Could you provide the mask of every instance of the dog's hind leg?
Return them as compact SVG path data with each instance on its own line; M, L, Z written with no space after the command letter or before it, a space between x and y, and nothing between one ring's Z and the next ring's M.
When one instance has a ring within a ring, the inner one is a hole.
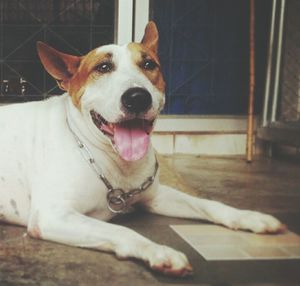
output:
M185 255L167 246L157 244L130 229L125 227L104 222L81 214L72 209L52 205L34 210L31 215L28 232L31 236L70 245L81 247L91 248L109 252L113 252L120 258L124 258L131 257L143 260L152 268L166 274L178 276L184 276L190 274L192 269Z
M152 197L146 199L141 203L145 209L151 212L168 216L186 218L207 220L215 223L224 225L232 229L240 229L249 230L258 233L273 233L280 232L285 230L285 226L272 216L254 211L242 210L231 207L219 202L205 199L200 199L181 192L164 185L159 185L158 190L154 192Z

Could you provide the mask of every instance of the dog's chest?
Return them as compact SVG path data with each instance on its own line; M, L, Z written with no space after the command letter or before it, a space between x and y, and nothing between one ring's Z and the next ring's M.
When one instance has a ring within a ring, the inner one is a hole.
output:
M71 202L73 207L82 213L94 213L97 217L105 220L111 218L114 214L109 210L108 206L109 202L108 195L110 192L111 188L118 190L116 195L120 195L119 191L126 193L137 189L144 183L146 176L141 172L133 172L126 174L123 173L102 157L96 156L96 161L103 163L97 165L97 172L82 156L82 154L75 149L75 153L69 155L73 160L71 170L70 168L66 184L64 188L65 192L63 196L65 200ZM129 207L139 201L143 194L135 191L133 195L129 196L123 206ZM101 175L105 177L105 179L101 179Z

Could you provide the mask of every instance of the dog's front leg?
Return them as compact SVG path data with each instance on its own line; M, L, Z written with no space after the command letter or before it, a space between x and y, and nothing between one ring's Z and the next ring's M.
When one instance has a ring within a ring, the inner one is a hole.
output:
M73 210L62 207L43 207L43 209L37 209L32 212L28 228L28 233L34 237L80 247L84 247L96 249L104 251L113 252L120 258L124 258L131 257L144 260L151 268L164 273L177 276L184 276L191 273L192 269L185 255L184 254L166 246L157 244L128 228L121 226L108 223L83 215Z
M142 203L146 210L151 212L174 217L197 219L204 219L215 223L224 225L232 229L240 229L249 230L258 233L274 233L283 231L286 227L275 218L269 215L253 211L243 210L237 209L215 201L204 199L200 199L178 191L170 187L163 185L159 185L158 189L152 196L145 199Z

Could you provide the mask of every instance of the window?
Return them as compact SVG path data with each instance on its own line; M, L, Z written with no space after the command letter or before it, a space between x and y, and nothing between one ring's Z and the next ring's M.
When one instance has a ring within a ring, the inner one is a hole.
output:
M249 1L231 0L163 0L151 0L152 19L157 23L160 33L160 41L159 52L165 78L167 85L165 114L229 114L233 115L246 114L248 101L249 23ZM268 36L268 28L271 0L261 1L257 0L256 7L256 110L261 105L265 74L265 66Z
M50 95L63 93L57 87L56 83L47 73L42 66L36 52L36 41L43 41L61 51L72 54L81 55L86 53L93 48L105 44L114 42L115 27L115 1L111 0L0 0L0 7L1 24L0 35L0 71L1 89L0 102L42 99Z
M0 0L0 79L1 89L0 102L42 99L54 94L61 94L55 82L46 72L39 61L36 51L36 41L41 40L64 52L78 55L83 54L98 46L114 42L122 45L132 40L140 41L149 17L157 23L160 34L160 42L159 51L164 74L167 84L165 114L183 114L187 115L220 114L240 115L246 113L248 98L248 69L249 1L230 0L61 0ZM255 111L260 111L264 86L266 57L271 0L256 0L256 86Z

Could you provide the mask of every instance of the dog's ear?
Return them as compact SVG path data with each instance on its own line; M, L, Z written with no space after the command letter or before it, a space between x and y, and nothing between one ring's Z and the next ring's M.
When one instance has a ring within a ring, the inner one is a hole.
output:
M145 32L142 40L141 43L150 49L155 53L157 53L158 49L158 44L159 36L156 24L152 21L150 21L147 25L145 29Z
M37 46L38 54L44 67L49 74L56 80L58 84L61 89L67 91L69 85L69 81L74 74L77 70L80 64L81 58L76 56L66 54L58 51L42 42L38 41Z

